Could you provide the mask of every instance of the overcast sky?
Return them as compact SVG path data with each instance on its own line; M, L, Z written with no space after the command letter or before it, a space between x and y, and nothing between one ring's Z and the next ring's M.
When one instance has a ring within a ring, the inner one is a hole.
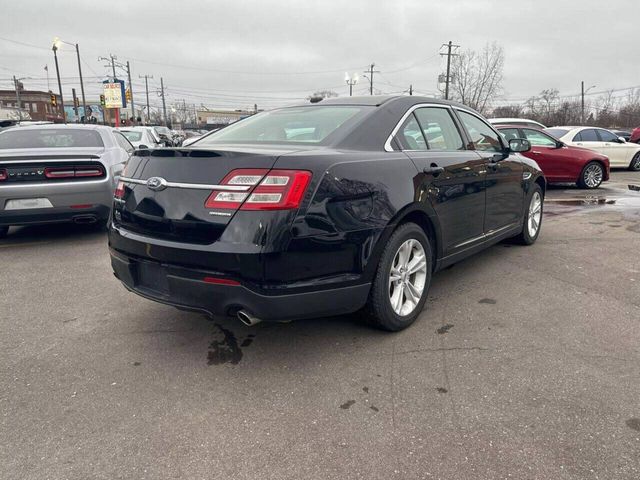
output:
M381 73L374 76L374 87L381 93L400 93L412 84L417 93L437 94L437 77L445 65L438 53L442 44L450 40L464 48L479 49L488 42L496 41L505 49L504 102L524 100L546 88L558 88L562 95L579 94L581 80L594 92L640 86L640 64L636 41L640 27L640 3L636 0L595 1L591 0L494 0L412 0L380 1L348 0L176 1L147 0L75 1L29 0L12 2L4 1L0 21L0 88L11 88L10 76L25 77L25 89L47 89L45 67L48 63L52 90L57 91L51 43L54 37L80 45L87 92L94 100L100 92L99 83L109 71L97 58L112 53L122 62L131 61L136 102L144 101L144 81L137 76L150 74L151 104L158 105L157 89L163 76L169 103L180 101L230 108L269 107L293 103L319 89L329 89L348 96L345 72L361 74L372 61ZM65 94L74 86L79 90L74 48L65 44L58 55ZM356 93L368 93L368 81L361 76Z

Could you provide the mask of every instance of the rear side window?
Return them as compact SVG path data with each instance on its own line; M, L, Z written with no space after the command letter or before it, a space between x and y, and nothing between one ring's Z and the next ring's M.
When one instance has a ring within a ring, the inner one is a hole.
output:
M574 137L574 141L592 142L596 142L600 141L594 129L585 129L580 132Z
M424 107L416 110L415 114L420 124L423 133L426 140L428 149L433 150L455 151L464 149L464 143L458 130L448 109L435 107Z
M539 131L531 129L523 129L526 138L532 146L543 146L556 147L556 141L550 137L543 133Z
M40 129L16 128L0 132L0 149L14 149L28 148L32 149L45 148L73 148L102 147L104 146L100 135L97 131L88 129L82 129L64 128L56 129L52 128Z
M504 150L504 148L497 133L487 124L479 118L464 111L458 110L458 114L462 122L468 131L471 141L469 148L481 151L491 151L500 152Z
M120 132L114 131L113 131L117 144L126 151L130 152L134 151L134 147L132 145Z
M140 131L121 131L121 132L128 140L132 142L136 141L141 141L142 137L142 132Z
M419 124L413 113L406 120L398 132L396 138L400 144L403 150L426 150L428 147Z
M555 128L548 128L544 130L544 131L554 137L559 139L560 138L567 134L570 130Z

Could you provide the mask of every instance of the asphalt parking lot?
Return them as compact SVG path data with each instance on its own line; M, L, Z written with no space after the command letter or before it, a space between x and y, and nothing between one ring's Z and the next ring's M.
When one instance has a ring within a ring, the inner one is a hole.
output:
M0 246L0 479L309 479L314 478L413 479L640 479L640 193L627 187L640 184L638 173L614 172L612 180L595 192L555 186L548 191L541 237L532 248L503 243L435 275L425 312L412 328L396 334L378 332L345 317L246 327L234 320L207 318L148 301L126 292L111 274L104 232L67 226L13 229Z

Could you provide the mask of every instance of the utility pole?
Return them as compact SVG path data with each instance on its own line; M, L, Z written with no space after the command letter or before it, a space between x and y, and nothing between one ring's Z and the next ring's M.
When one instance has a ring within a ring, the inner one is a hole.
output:
M596 85L592 85L592 86L585 90L584 85L584 81L582 81L581 84L581 124L584 125L585 123L585 96L588 92L590 90L596 87Z
M83 78L82 74L80 57L79 48L78 44L76 42L75 47L77 55L78 67L79 71L80 83L82 99L83 110L84 114L83 115L83 119L82 123L86 122L86 105L85 92L83 82ZM76 115L78 115L77 108L76 106ZM75 100L74 105L75 107Z
M165 94L164 90L163 77L161 77L161 93L163 109L163 113L164 125L167 126L167 116L166 111Z
M413 90L412 83L409 88L409 95L413 95Z
M135 126L136 120L136 118L134 105L134 101L131 77L130 64L128 60L126 64L129 85L129 89L131 102L131 107L133 122Z
M17 80L15 76L13 76L14 85L16 94L17 105L18 109L19 120L22 120L21 106L20 93L20 84L18 80Z
M370 89L370 95L373 95L373 74L376 73L380 73L379 71L375 70L374 71L375 63L371 63L369 70L365 71L364 73L369 75Z
M442 47L447 47L447 53L440 53L441 56L447 56L447 62L445 82L445 99L448 100L449 98L449 88L451 80L450 70L451 62L451 57L458 55L452 52L452 48L459 48L459 45L453 45L452 41L449 41L448 44L443 44Z
M153 79L153 76L150 76L145 74L144 76L140 75L139 74L139 78L143 78L143 76L145 80L146 98L147 118L147 124L150 123L150 114L149 97L148 80L149 78Z

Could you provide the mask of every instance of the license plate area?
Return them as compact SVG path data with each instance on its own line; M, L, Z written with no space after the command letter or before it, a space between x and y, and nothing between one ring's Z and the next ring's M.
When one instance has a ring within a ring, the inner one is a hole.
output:
M160 264L149 262L139 262L137 265L137 286L146 289L162 294L167 294L169 291L169 286L166 269Z
M46 198L27 198L25 199L11 199L6 201L5 206L5 210L12 210L33 209L50 208L54 208L50 201Z

